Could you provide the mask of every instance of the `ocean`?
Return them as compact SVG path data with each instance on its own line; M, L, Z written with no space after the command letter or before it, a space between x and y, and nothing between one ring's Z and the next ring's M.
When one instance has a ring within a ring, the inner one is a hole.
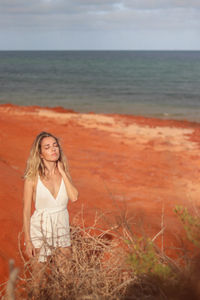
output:
M59 106L81 112L110 113L128 114L169 119L185 119L200 122L200 51L0 51L0 104L9 103L20 105L34 105L54 107Z

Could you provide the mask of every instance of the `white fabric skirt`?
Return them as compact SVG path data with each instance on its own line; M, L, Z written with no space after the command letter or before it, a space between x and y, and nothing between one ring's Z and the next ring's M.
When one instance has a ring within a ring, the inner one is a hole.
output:
M47 209L35 210L32 216L30 222L30 232L31 240L35 248L40 248L39 259L40 262L44 262L47 260L47 256L51 255L53 249L60 247L67 247L71 245L70 237L70 233L69 218L68 210L65 208L56 207L56 208Z

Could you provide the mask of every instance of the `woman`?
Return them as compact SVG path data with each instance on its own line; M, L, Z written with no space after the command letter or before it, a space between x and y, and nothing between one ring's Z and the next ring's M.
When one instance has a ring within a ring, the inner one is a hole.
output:
M24 233L26 252L29 258L37 256L39 262L43 262L47 261L48 256L52 254L52 249L59 249L62 254L69 255L71 242L70 239L69 218L67 208L68 198L73 202L77 201L78 192L73 183L67 167L66 159L63 153L58 140L54 135L46 132L41 132L36 138L30 152L25 173L24 192L23 200L24 204L23 215ZM32 201L34 201L35 207L35 211L31 217L31 211Z

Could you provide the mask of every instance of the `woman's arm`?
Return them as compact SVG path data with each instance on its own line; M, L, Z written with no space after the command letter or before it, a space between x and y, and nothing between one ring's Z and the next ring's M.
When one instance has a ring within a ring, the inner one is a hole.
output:
M58 167L58 169L60 173L63 178L64 182L66 186L68 195L71 201L74 202L78 200L78 192L74 185L73 185L71 177L69 173L70 172L65 172L63 166L63 165L59 160L57 165Z
M26 252L29 258L30 257L35 256L35 249L31 241L30 234L30 224L31 210L31 206L33 195L33 183L31 180L27 179L25 179L24 185L23 204L23 222L24 236L26 248Z

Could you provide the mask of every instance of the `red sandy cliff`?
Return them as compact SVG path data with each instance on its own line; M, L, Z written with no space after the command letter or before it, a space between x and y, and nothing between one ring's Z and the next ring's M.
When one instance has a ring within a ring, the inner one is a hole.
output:
M137 220L142 220L144 227L151 237L160 230L161 215L164 208L166 232L165 230L165 245L169 247L175 245L178 241L175 235L181 233L181 227L173 211L176 204L180 204L190 207L194 205L198 207L200 196L199 170L200 160L199 150L200 146L200 124L181 121L171 121L129 116L101 114L81 114L59 108L53 109L34 107L21 107L10 105L0 105L0 139L1 143L0 152L1 183L0 196L0 243L1 247L0 258L0 281L6 280L8 259L13 257L18 264L20 260L17 248L17 237L22 228L22 214L23 174L27 157L34 138L41 131L51 132L60 138L64 151L68 157L71 175L74 183L79 191L79 201L74 204L69 204L69 210L71 218L78 211L83 203L86 216L88 223L95 209L100 209L104 211L112 211L112 215L116 215L125 210Z

